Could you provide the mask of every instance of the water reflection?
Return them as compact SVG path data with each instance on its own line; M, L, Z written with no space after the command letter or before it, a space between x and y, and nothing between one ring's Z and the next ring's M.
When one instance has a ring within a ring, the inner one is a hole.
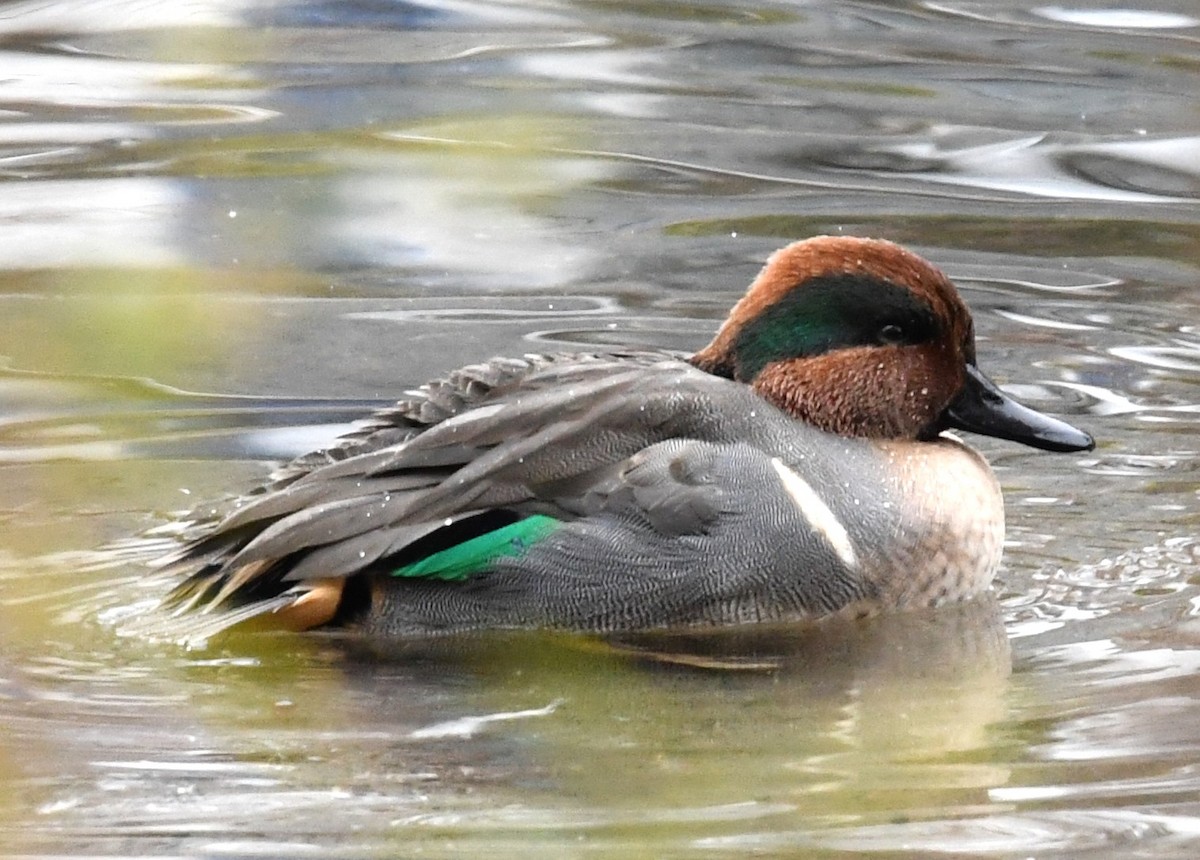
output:
M1053 21L1082 26L1127 29L1182 29L1200 26L1200 19L1187 15L1155 10L1121 9L1082 9L1057 6L1044 6L1033 10L1035 14Z
M182 264L182 257L171 248L172 222L185 200L181 191L157 180L140 178L106 183L98 189L93 182L59 181L8 183L0 205L0 218L13 223L0 234L0 251L10 269L32 269L77 265L122 266L168 266ZM11 169L24 172L29 159L17 156L14 162L6 159Z
M317 230L340 245L337 254L323 253L326 263L331 256L343 265L411 265L455 271L469 268L471 277L496 286L543 287L560 283L565 271L587 279L593 255L556 237L543 216L559 197L604 175L603 166L578 159L554 159L520 152L523 139L540 134L535 124L501 123L471 130L491 141L502 134L503 146L472 152L470 141L459 138L425 150L356 160L352 177L338 183L336 193L345 205ZM511 263L515 256L525 261L516 280Z
M756 830L786 831L800 820L838 822L852 796L860 819L882 821L910 809L969 808L1006 779L1006 768L974 757L989 745L988 726L1004 716L1009 665L1007 644L994 605L986 602L943 613L878 620L860 632L849 627L670 643L676 655L705 648L772 657L774 668L740 673L686 667L637 650L571 637L492 635L410 647L381 664L354 646L257 639L235 643L241 659L157 657L150 673L145 652L136 668L115 658L98 662L48 658L34 662L32 715L67 706L91 721L57 756L83 756L88 776L61 783L43 799L40 816L62 834L102 836L116 825L125 838L186 832L190 850L215 851L245 828L252 808L257 831L270 845L329 845L365 825L366 846L404 845L452 830L456 847L538 831L554 852L585 833L597 838L629 827L650 845ZM324 807L319 823L302 824L297 811ZM495 798L482 807L463 799L482 790ZM121 713L127 724L116 734L107 725ZM727 767L731 759L742 763L735 779Z
M1195 196L1200 185L1197 139L1185 138L1090 144L1057 141L1044 135L990 140L997 135L988 129L942 128L909 144L894 144L863 151L841 151L828 157L830 166L846 169L884 171L924 182L953 184L973 189L989 189L1070 200L1104 200L1145 203L1162 203Z
M96 33L116 30L235 26L244 21L244 13L258 4L250 0L190 0L185 4L146 2L138 0L73 0L52 4L47 4L33 0L8 3L0 20L0 31L61 33L82 32Z

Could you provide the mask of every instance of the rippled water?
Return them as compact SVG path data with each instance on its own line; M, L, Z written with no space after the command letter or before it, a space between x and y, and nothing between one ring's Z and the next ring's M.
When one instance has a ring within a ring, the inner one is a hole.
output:
M1200 121L1200 13L1192 3L1045 5L1007 3L273 2L66 0L0 5L0 794L0 852L7 856L781 856L1194 858L1200 843ZM170 522L171 513L252 485L274 460L323 443L364 410L455 364L494 354L644 342L688 349L703 342L771 248L820 232L881 235L913 246L949 271L976 312L982 364L1015 394L1091 429L1101 443L1093 454L1052 456L982 439L1009 499L1009 544L994 603L815 631L777 630L606 643L540 634L479 637L435 649L382 653L331 637L239 635L198 651L119 635L121 618L162 591L135 560L98 547Z

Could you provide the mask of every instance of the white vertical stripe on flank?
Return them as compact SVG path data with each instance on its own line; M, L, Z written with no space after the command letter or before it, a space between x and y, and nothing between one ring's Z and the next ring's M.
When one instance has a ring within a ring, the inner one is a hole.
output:
M832 511L807 482L778 458L771 458L771 464L779 476L785 490L811 525L825 540L847 567L856 567L857 557L849 536L845 528Z

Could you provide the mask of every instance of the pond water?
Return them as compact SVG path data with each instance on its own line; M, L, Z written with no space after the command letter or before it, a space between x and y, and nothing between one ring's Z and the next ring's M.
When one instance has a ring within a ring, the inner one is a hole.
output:
M1194 858L1200 850L1200 16L1194 3L814 2L271 2L267 0L20 0L0 5L0 840L2 856L423 857L985 857ZM976 314L982 367L1017 396L1089 429L1100 442L1094 453L1053 456L989 439L972 439L991 459L1007 494L1009 539L993 602L839 628L742 632L708 640L605 643L565 636L507 635L387 652L324 636L235 635L198 650L122 634L122 619L163 592L141 564L145 539L123 554L106 546L170 522L175 512L252 487L275 461L329 441L348 421L440 371L490 355L628 344L700 346L772 248L815 233L877 234L915 247L954 277ZM648 659L647 647L689 656L685 662Z

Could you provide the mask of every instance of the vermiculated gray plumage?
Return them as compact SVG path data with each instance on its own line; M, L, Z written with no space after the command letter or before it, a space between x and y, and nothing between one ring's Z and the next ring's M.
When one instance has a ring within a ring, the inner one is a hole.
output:
M428 385L408 399L371 417L336 449L309 454L284 467L264 491L249 497L212 531L183 549L169 564L190 574L175 599L213 608L271 598L305 580L373 573L384 582L375 592L386 604L387 632L419 633L493 626L537 626L623 630L658 623L710 622L826 612L869 595L861 571L848 572L783 489L769 461L778 457L823 487L843 485L836 473L871 455L865 443L847 439L842 467L804 462L803 440L829 438L767 405L746 386L709 375L668 353L637 352L608 355L540 356L475 365ZM388 578L386 572L420 542L498 510L514 519L544 513L565 524L519 556L503 558L467 581L454 583ZM695 559L708 559L712 569L696 571ZM838 494L825 501L837 510Z

